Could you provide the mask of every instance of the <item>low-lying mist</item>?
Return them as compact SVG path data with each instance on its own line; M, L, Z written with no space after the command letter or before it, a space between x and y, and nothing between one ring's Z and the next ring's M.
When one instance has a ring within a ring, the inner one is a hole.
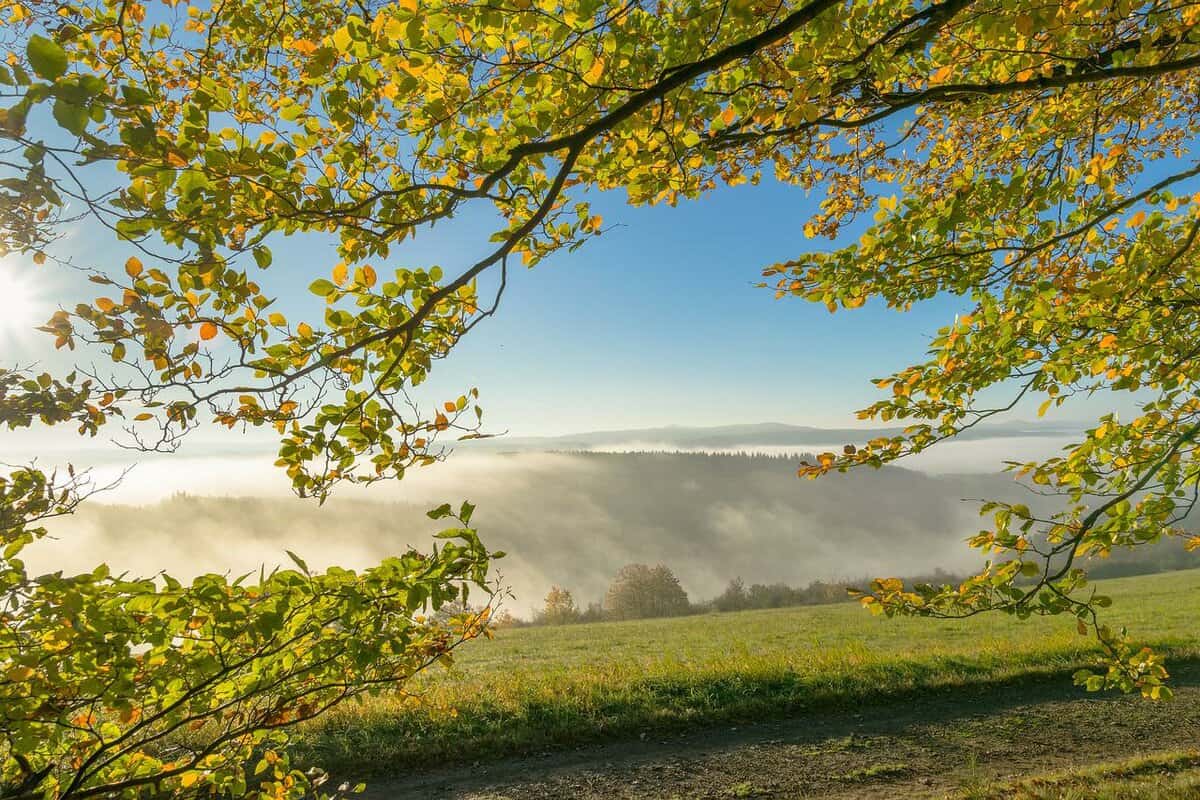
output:
M294 550L314 568L334 564L360 568L411 546L428 547L431 534L444 526L424 516L436 504L467 499L478 505L474 521L488 547L509 552L496 568L516 596L514 611L523 614L538 605L552 583L568 587L581 604L601 598L613 574L627 562L664 563L673 568L693 601L713 597L736 575L750 582L802 584L817 579L853 578L868 574L915 574L939 568L958 571L979 561L962 541L978 529L977 504L963 498L1012 496L1019 490L1007 476L933 476L897 468L865 470L808 481L795 478L794 459L763 456L613 453L473 455L434 468L399 485L333 497L324 507L289 497L229 497L178 495L146 505L91 503L51 528L55 538L29 549L27 561L36 571L84 571L103 561L117 570L145 576L163 570L182 578L213 571L239 573L288 562L284 550Z

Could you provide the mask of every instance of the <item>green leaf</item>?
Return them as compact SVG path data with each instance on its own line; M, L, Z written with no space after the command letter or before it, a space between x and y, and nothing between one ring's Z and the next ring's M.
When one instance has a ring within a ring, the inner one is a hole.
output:
M319 279L309 284L309 291L316 296L326 297L335 291L337 287L330 281L326 279Z
M27 57L36 74L46 80L53 81L65 74L68 62L67 54L56 42L35 34L30 39L27 48Z
M54 118L62 128L77 136L81 136L86 129L90 116L86 108L64 100L60 99L55 102L52 111Z
M447 503L427 512L427 516L432 519L440 519L449 516L453 513L451 505L448 503Z
M311 574L305 561L292 551L290 550L285 550L290 559L296 564L303 573L307 575Z

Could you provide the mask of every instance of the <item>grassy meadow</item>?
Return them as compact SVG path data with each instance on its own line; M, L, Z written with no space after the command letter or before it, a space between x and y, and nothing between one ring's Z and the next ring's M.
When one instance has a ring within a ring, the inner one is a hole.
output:
M1188 800L1200 796L1200 751L1168 753L1126 760L1118 763L1104 763L1084 768L1007 782L999 782L970 789L960 795L961 800Z
M341 708L303 729L299 754L334 770L364 774L422 765L465 763L487 758L686 729L709 723L757 720L821 708L840 708L896 697L1054 675L1069 682L1069 672L1094 655L1092 639L1079 636L1070 618L1019 620L997 615L959 621L875 618L853 603L639 621L500 630L493 641L476 641L459 651L455 668L430 673L411 688L417 697L383 696ZM1139 641L1159 647L1178 660L1199 658L1200 569L1098 582L1098 590L1114 598L1109 621L1127 626Z

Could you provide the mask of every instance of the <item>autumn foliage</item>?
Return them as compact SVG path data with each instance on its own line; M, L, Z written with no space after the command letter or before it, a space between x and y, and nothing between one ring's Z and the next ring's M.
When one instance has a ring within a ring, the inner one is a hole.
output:
M523 0L509 7L455 0L371 2L240 0L222 3L0 0L4 44L0 248L50 268L60 228L82 213L137 253L121 263L76 263L93 289L68 298L43 326L47 346L77 352L80 369L58 373L0 370L0 421L9 427L68 424L91 436L116 424L130 445L168 451L204 423L275 430L279 463L298 494L324 499L339 483L391 480L443 458L445 440L482 434L475 389L428 401L411 396L437 362L496 308L507 270L576 247L605 230L586 192L620 188L632 204L673 203L767 176L822 195L819 212L799 223L808 236L832 241L762 270L767 290L839 310L875 301L900 309L949 292L974 306L937 333L927 359L878 380L883 395L861 417L907 425L902 434L819 456L801 475L893 462L1031 400L1045 413L1097 392L1128 395L1141 412L1126 420L1107 414L1063 455L1015 468L1033 487L1062 496L1059 512L1038 517L1021 504L988 504L986 526L970 541L991 559L979 575L956 585L915 589L882 579L863 600L881 612L962 617L987 611L1071 616L1109 650L1107 669L1078 680L1161 696L1166 671L1157 657L1105 625L1082 568L1086 558L1175 537L1197 494L1199 266L1200 168L1194 157L1200 54L1197 7L1162 3L837 0L628 4ZM388 612L366 638L364 667L403 677L442 647L412 615L423 580L435 605L487 560L473 540L363 574L284 572L251 588L210 581L187 587L115 580L101 568L91 577L31 579L19 565L31 518L5 508L5 592L15 592L0 643L4 795L17 797L150 792L243 788L224 768L266 739L215 738L185 759L126 749L126 731L170 707L186 729L188 680L273 649L273 637L312 637L346 591ZM428 226L478 206L497 224L477 242L478 257L446 267L397 263L398 247ZM301 279L324 308L311 319L288 319L275 299L308 265L278 263L271 249L281 237L317 234L336 238L337 259ZM127 653L117 668L50 656L79 636L101 640L113 655L153 631L151 645L181 672L162 686ZM251 707L220 723L235 732L278 698L269 672L235 678L216 695L218 708L255 686ZM71 507L37 470L10 475L9 504L32 493ZM297 778L267 759L262 794L296 792ZM320 663L340 676L354 648ZM277 606L285 597L306 610L296 619ZM134 614L159 621L135 636Z

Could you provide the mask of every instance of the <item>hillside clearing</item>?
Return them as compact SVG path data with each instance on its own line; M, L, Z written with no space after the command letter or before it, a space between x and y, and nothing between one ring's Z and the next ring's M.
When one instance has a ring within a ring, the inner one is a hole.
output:
M1030 683L1047 686L1070 708L1120 702L1146 715L1154 706L1140 701L1090 698L1070 685L1069 671L1092 658L1094 644L1065 619L1019 621L998 615L947 624L924 620L874 618L849 602L845 604L630 622L501 631L494 641L479 641L462 651L454 670L431 674L420 683L417 698L385 696L339 710L303 730L298 754L343 775L379 775L558 750L595 743L659 737L715 726L810 715L815 720L862 705L905 704L951 695L960 698L960 715L1001 689L1019 703ZM1177 668L1200 654L1196 615L1200 608L1200 570L1099 582L1099 590L1114 596L1113 619L1171 654Z

